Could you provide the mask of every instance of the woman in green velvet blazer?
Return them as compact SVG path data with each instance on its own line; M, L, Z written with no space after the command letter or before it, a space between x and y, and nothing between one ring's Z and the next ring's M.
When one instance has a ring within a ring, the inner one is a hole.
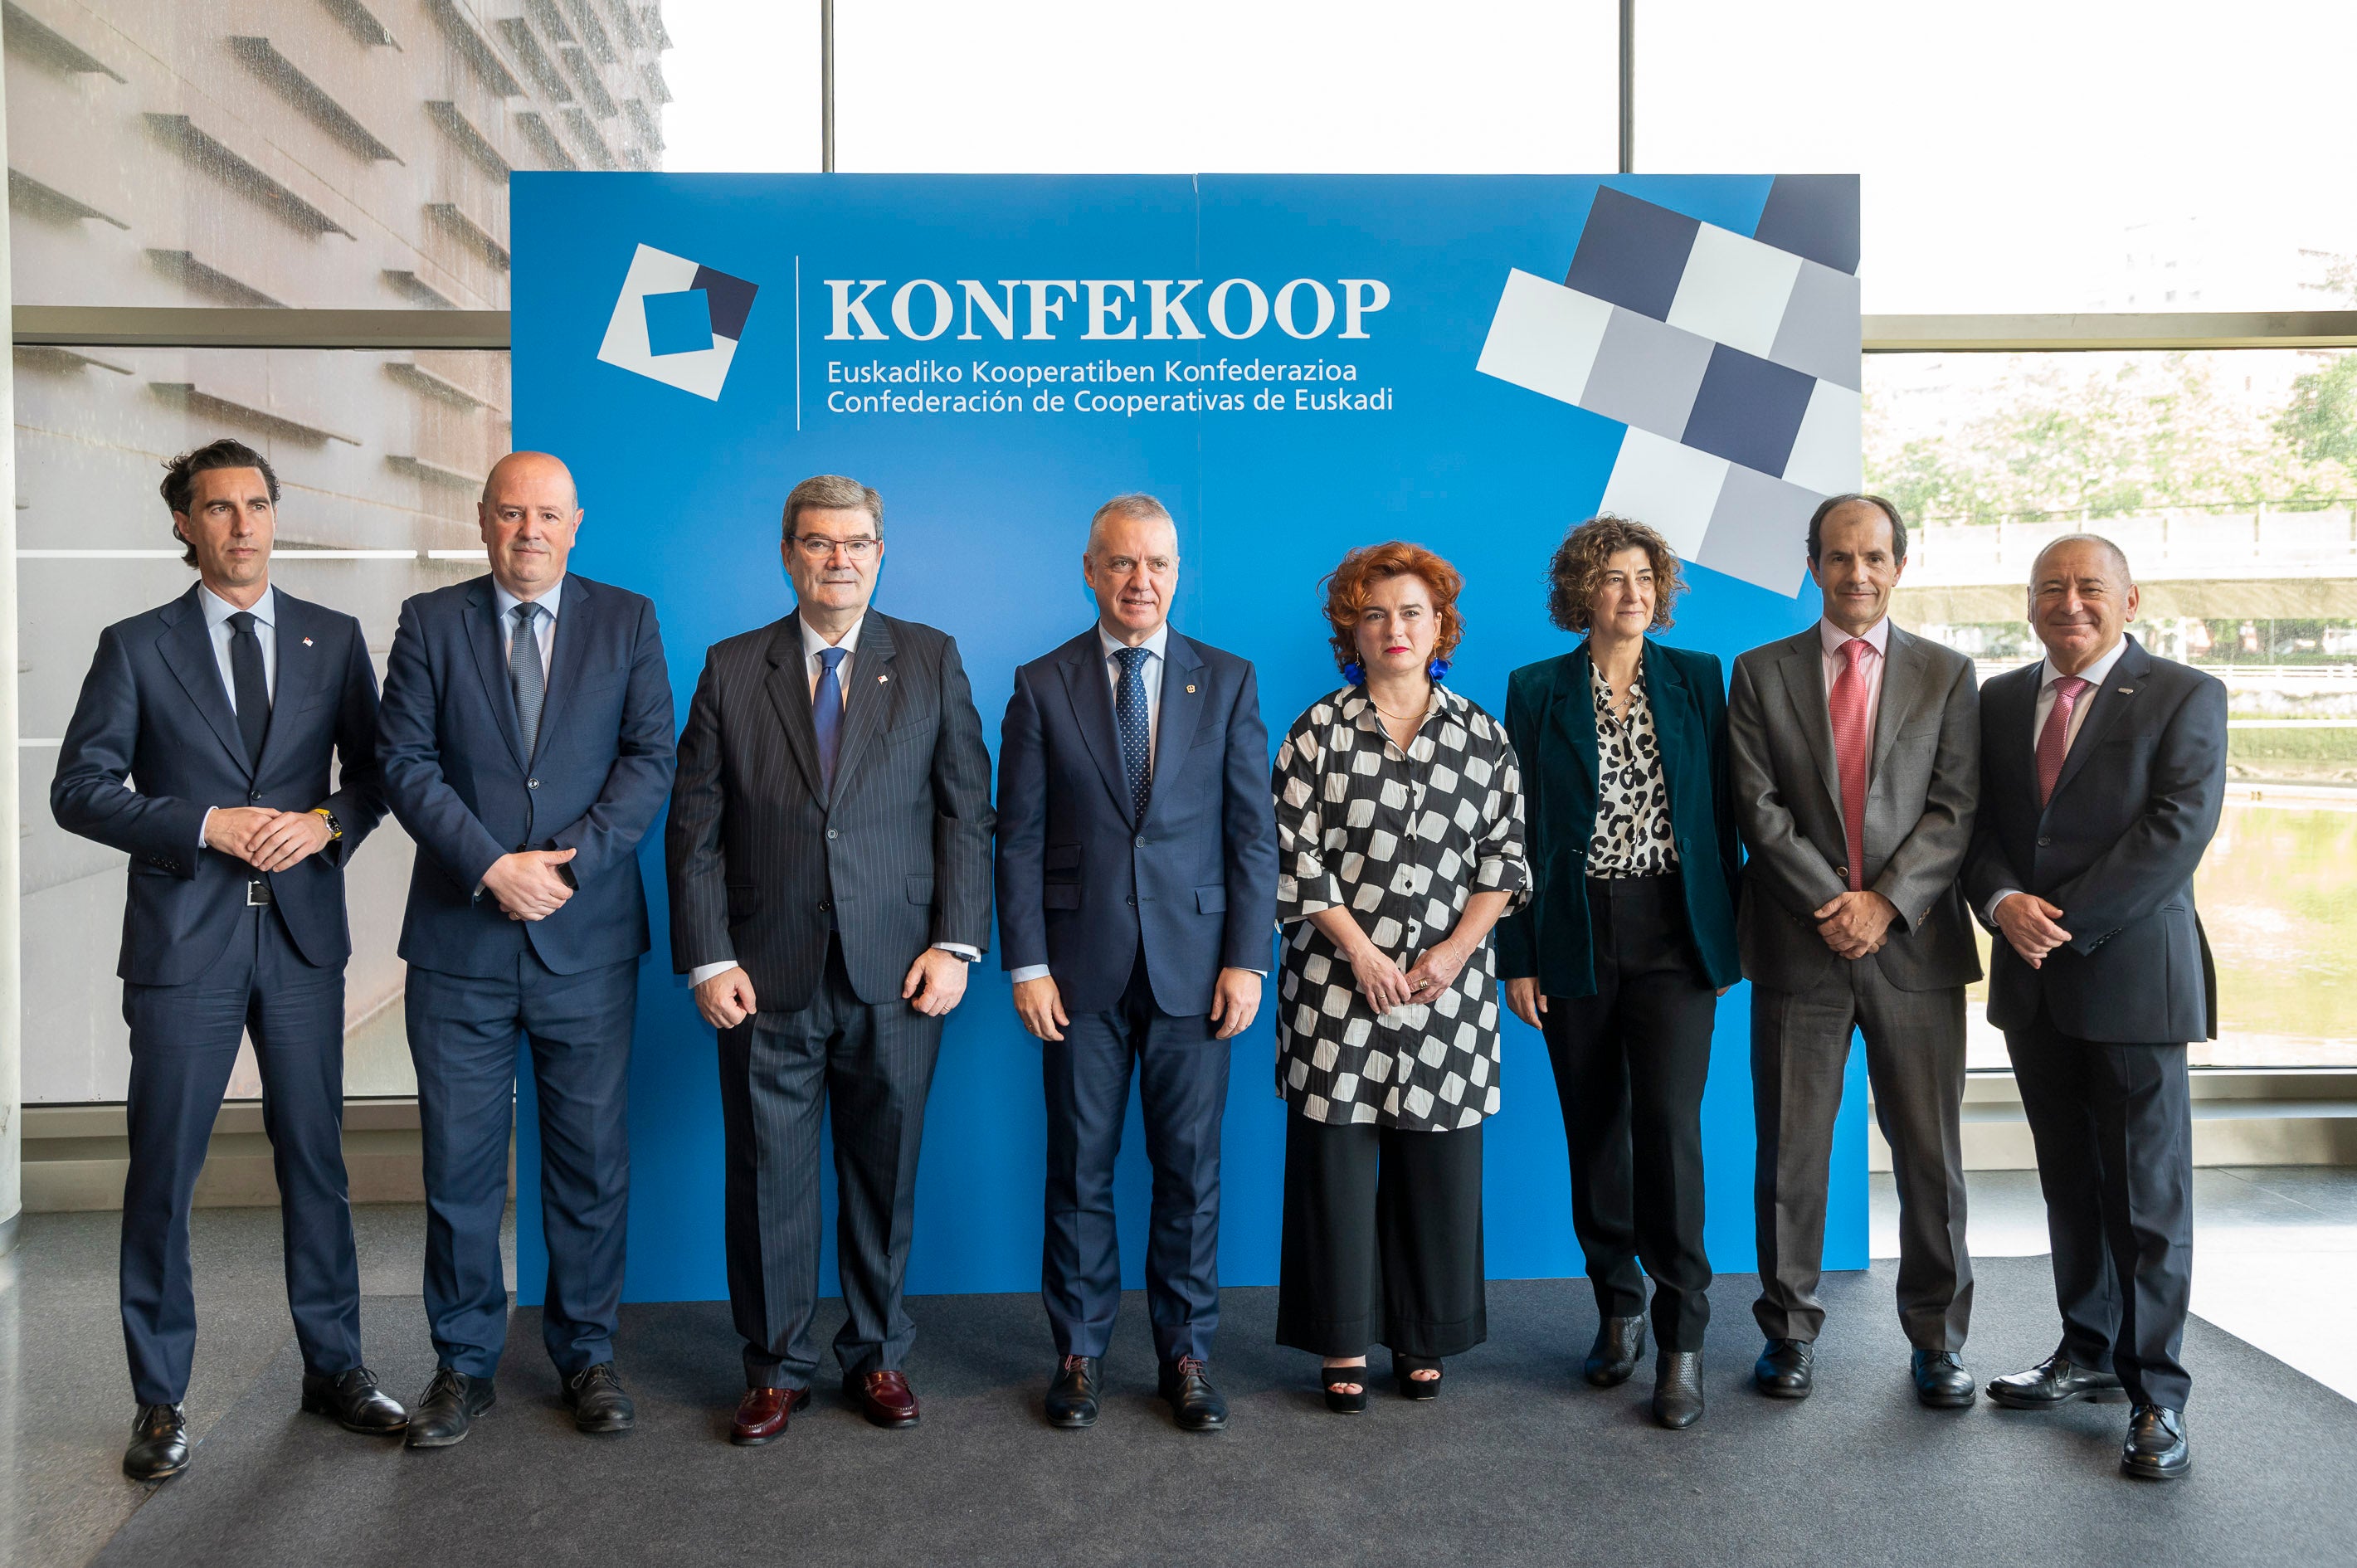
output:
M1610 1388L1633 1375L1645 1338L1645 1278L1652 1278L1656 1419L1679 1428L1703 1413L1700 1365L1710 1271L1705 1250L1700 1112L1717 997L1739 977L1735 917L1739 854L1729 783L1724 681L1718 658L1654 641L1683 586L1674 553L1654 530L1617 518L1598 518L1571 531L1552 564L1551 615L1560 628L1587 636L1571 652L1513 671L1504 722L1523 768L1534 900L1499 927L1498 953L1510 1006L1546 1037L1570 1146L1574 1222L1603 1320L1585 1369L1591 1383Z

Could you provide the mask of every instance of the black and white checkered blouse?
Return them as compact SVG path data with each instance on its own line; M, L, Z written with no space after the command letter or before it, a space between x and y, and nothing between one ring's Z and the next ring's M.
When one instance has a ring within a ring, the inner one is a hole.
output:
M1372 940L1405 970L1453 929L1473 893L1496 889L1512 894L1510 910L1528 901L1531 875L1524 854L1523 801L1518 762L1502 726L1464 696L1437 685L1425 721L1405 755L1387 734L1362 688L1348 687L1317 702L1290 728L1272 772L1279 836L1278 922L1293 928L1285 944L1277 1020L1277 1091L1310 1121L1433 1131L1471 1126L1499 1108L1500 1000L1492 943L1486 940L1443 994L1378 1016L1356 987L1351 964L1306 916L1329 908L1347 907Z
M1631 684L1626 719L1613 714L1611 689L1599 667L1591 664L1591 684L1598 739L1598 807L1587 855L1587 875L1598 877L1662 876L1676 870L1678 864L1661 749L1641 670Z

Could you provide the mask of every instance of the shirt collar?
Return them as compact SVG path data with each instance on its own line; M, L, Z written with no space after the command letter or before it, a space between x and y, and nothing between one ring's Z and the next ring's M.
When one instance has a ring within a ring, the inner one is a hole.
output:
M2128 647L2128 637L2124 633L2112 650L2092 665L2079 671L2079 676L2088 682L2091 687L2101 687ZM2062 677L2049 656L2041 660L2040 689L2041 693Z
M199 587L199 601L209 630L222 625L233 615L240 613L237 607L200 583ZM262 595L249 611L259 623L274 628L275 602L274 587L266 585Z
M859 637L864 627L866 612L838 639L831 644L821 633L816 631L805 617L799 621L803 653L806 661L818 658L823 650L832 647L840 649L847 656L856 654Z
M561 575L545 592L532 601L542 608L553 623L559 614L561 598L565 580L565 575ZM496 609L501 621L506 621L518 605L524 602L500 585L494 576L493 592Z
M1157 660L1165 658L1169 628L1166 620L1139 646ZM1097 627L1103 656L1108 660L1113 659L1122 648L1128 646L1112 637L1100 620Z
M1821 618L1818 627L1824 650L1829 656L1839 655L1843 647L1854 635L1836 627L1828 619ZM1878 658L1886 655L1890 625L1889 618L1886 615L1878 619L1862 637Z

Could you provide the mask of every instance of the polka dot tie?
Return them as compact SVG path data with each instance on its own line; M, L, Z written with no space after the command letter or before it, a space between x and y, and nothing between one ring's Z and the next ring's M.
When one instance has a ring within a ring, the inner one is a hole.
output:
M1134 822L1143 823L1151 794L1151 757L1148 705L1142 671L1149 651L1142 648L1124 648L1114 655L1121 665L1115 696L1116 730L1133 804Z

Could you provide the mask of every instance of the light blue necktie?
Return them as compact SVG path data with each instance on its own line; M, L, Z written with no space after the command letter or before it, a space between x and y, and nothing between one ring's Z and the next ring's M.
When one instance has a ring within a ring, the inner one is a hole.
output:
M843 692L837 671L845 652L840 648L826 648L818 654L823 667L813 694L813 718L823 785L831 797L840 742L844 705Z
M528 759L536 754L537 731L544 704L545 679L536 631L536 619L543 607L534 603L519 603L511 613L515 628L510 649L511 678L523 753Z
M1145 648L1123 648L1114 652L1121 668L1117 682L1115 706L1116 729L1132 800L1135 824L1143 822L1150 799L1151 782L1148 703L1143 678L1144 660L1150 655Z

